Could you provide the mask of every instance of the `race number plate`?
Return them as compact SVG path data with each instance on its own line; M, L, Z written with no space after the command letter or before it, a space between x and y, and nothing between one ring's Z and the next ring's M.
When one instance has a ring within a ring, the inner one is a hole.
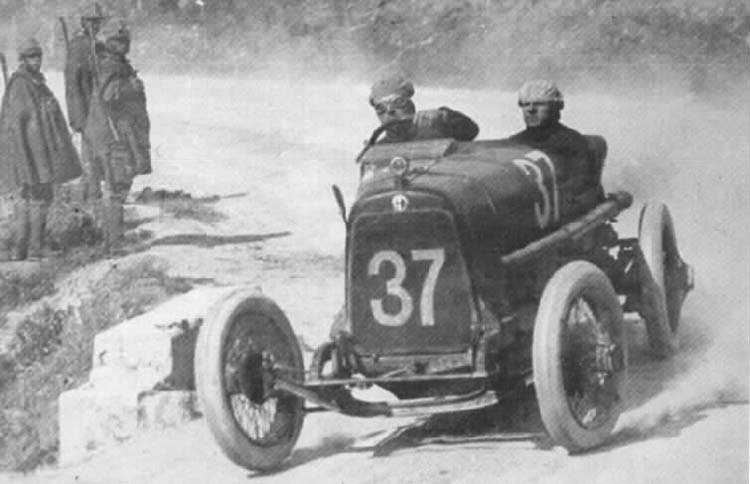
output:
M468 275L460 251L452 218L446 211L418 210L409 212L359 216L354 223L349 275L350 305L352 328L355 340L366 351L377 354L397 354L464 351L471 343L471 299Z

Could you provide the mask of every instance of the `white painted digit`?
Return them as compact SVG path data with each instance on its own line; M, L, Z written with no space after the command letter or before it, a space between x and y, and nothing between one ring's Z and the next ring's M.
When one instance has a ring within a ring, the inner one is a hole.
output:
M381 266L386 261L394 266L394 276L386 281L386 294L398 298L400 305L399 311L395 314L389 314L383 309L383 298L370 299L370 305L373 316L378 323L387 326L401 326L407 322L412 315L414 307L412 298L408 291L402 285L406 276L406 265L404 260L396 251L386 250L377 252L368 263L368 276L379 275ZM426 249L414 250L410 253L414 261L429 261L430 265L424 281L420 301L420 318L422 326L435 326L434 308L435 290L440 273L445 261L445 251L442 247L437 249Z
M431 262L423 286L420 302L420 312L422 325L427 326L435 326L434 307L434 293L440 271L445 261L445 252L443 248L437 249L412 250L412 258L416 261L426 260Z
M544 153L538 150L534 150L526 154L526 158L542 163L542 162L548 166L551 175L552 191L552 202L553 220L558 221L560 217L559 214L559 196L557 184L557 179L555 167L553 161Z
M383 299L371 299L370 304L373 315L377 322L386 326L401 326L407 322L413 311L413 302L411 297L402 284L406 275L406 269L405 262L396 251L387 250L377 252L370 261L368 267L368 275L372 276L380 274L380 267L383 262L388 262L392 264L395 270L394 276L386 281L386 294L399 298L400 304L400 308L397 314L388 314L383 308Z
M535 203L534 208L536 221L538 226L543 229L547 227L552 219L555 221L559 220L559 213L558 192L556 179L556 175L553 162L546 154L537 150L526 153L525 158L514 159L513 163L534 181L542 198L542 204ZM544 175L537 163L543 163L547 165L551 173L552 191L551 195L545 183Z

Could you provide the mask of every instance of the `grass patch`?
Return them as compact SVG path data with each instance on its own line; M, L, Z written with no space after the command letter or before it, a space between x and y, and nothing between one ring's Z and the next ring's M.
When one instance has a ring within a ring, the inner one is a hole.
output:
M51 274L47 271L40 270L26 275L13 273L9 273L0 277L0 315L4 315L8 309L22 305L41 298L54 292L54 276L50 277ZM0 319L0 329L3 325L3 321Z
M188 280L168 276L162 260L151 256L144 256L127 265L112 266L99 280L90 281L88 293L78 311L55 308L46 303L16 326L10 351L0 361L0 441L0 469L29 470L43 463L53 462L56 458L58 446L57 399L62 392L76 387L85 381L92 364L93 339L100 331L147 311L175 294L186 292L191 286Z

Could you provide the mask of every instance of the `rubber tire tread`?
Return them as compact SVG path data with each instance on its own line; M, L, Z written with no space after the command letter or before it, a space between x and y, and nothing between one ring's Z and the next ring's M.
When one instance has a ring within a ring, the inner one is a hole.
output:
M238 465L251 470L268 471L276 469L291 453L301 430L304 418L304 401L300 399L293 421L294 427L291 438L284 442L273 446L259 446L250 441L236 423L230 407L224 397L222 359L225 339L235 317L248 312L253 312L269 316L283 333L287 344L291 346L293 362L301 381L304 377L304 364L298 342L287 318L280 308L269 298L245 289L242 289L231 293L211 306L200 329L196 346L194 366L196 381L196 389L204 416L215 439L227 457Z
M556 271L546 285L541 298L535 321L532 350L534 381L540 411L545 427L555 443L564 447L571 453L581 452L601 445L608 439L622 410L624 402L624 391L627 380L627 344L622 310L620 303L609 279L600 269L590 262L578 260L568 263ZM564 378L561 360L561 338L563 324L573 300L585 293L594 310L611 312L613 325L617 325L625 367L618 376L621 396L620 402L613 407L610 420L594 429L586 429L579 424L569 406L564 386Z
M679 348L679 336L677 332L677 321L670 322L670 316L667 304L667 289L665 285L665 269L663 252L667 243L666 250L676 251L674 231L671 216L667 208L663 203L656 201L649 201L644 206L640 214L638 236L640 248L643 255L643 261L656 286L653 290L657 292L651 295L645 294L648 289L642 282L641 299L643 308L640 313L645 321L648 335L649 343L654 354L661 358L667 358L673 356ZM664 240L664 230L669 232L671 240ZM679 320L679 307L673 316ZM649 299L652 305L648 305Z

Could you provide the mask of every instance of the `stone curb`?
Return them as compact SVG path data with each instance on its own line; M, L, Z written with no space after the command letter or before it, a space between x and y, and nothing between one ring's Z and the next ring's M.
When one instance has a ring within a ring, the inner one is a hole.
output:
M144 314L126 321L97 335L94 342L93 366L88 381L80 387L63 393L59 398L59 424L60 434L59 465L70 465L85 459L102 448L129 439L138 433L175 426L197 417L200 413L194 390L193 355L199 327L208 309L216 302L239 288L232 286L216 288L199 288L171 299Z

